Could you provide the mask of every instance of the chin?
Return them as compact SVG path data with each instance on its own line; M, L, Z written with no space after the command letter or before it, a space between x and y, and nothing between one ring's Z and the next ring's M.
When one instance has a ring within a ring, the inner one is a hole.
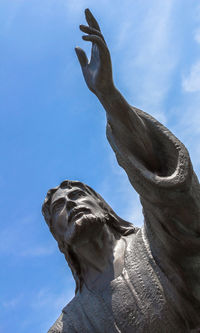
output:
M77 246L87 242L99 235L105 223L105 219L102 215L102 217L98 217L95 215L89 214L87 214L82 216L76 220L72 222L71 223L65 235L65 240L67 244L73 246Z

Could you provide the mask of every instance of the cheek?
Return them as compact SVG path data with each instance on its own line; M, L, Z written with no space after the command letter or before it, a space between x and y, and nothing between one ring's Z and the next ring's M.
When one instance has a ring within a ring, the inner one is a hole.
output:
M98 202L93 202L93 208L96 214L96 215L100 216L104 216L105 214L105 210L100 206Z
M65 233L63 233L63 239L66 244L71 245L74 243L74 239L77 233L77 226L76 224L72 224L72 226L71 224Z
M53 226L54 230L59 234L63 234L67 229L67 219L66 215L64 211L62 211L54 215L53 220L52 218Z
M90 209L91 209L92 212L102 212L103 210L97 201L88 199L83 199L82 202L82 204Z

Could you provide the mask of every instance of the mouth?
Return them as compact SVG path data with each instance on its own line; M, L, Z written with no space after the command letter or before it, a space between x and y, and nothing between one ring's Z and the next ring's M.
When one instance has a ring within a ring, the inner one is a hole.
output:
M82 207L78 208L76 208L72 209L68 218L68 223L71 224L69 223L73 222L81 217L86 214L89 214L90 212L90 210L84 207L80 208Z

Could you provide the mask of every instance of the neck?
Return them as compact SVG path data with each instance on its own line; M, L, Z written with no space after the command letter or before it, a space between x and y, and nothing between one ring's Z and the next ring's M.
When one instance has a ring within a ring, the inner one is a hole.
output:
M111 232L107 225L104 225L101 232L96 237L89 240L83 244L77 247L74 247L73 249L79 261L81 269L81 273L84 281L88 288L92 289L97 288L104 286L107 282L113 279L120 274L124 263L124 256L125 244L122 238L117 235L113 232Z

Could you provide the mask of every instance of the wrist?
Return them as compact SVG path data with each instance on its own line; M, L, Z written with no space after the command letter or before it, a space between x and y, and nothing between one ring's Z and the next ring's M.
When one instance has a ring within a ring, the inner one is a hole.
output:
M104 105L111 104L117 99L118 99L119 94L120 94L116 87L115 88L114 84L110 84L112 85L107 85L105 89L102 90L97 92L96 95L100 102Z

